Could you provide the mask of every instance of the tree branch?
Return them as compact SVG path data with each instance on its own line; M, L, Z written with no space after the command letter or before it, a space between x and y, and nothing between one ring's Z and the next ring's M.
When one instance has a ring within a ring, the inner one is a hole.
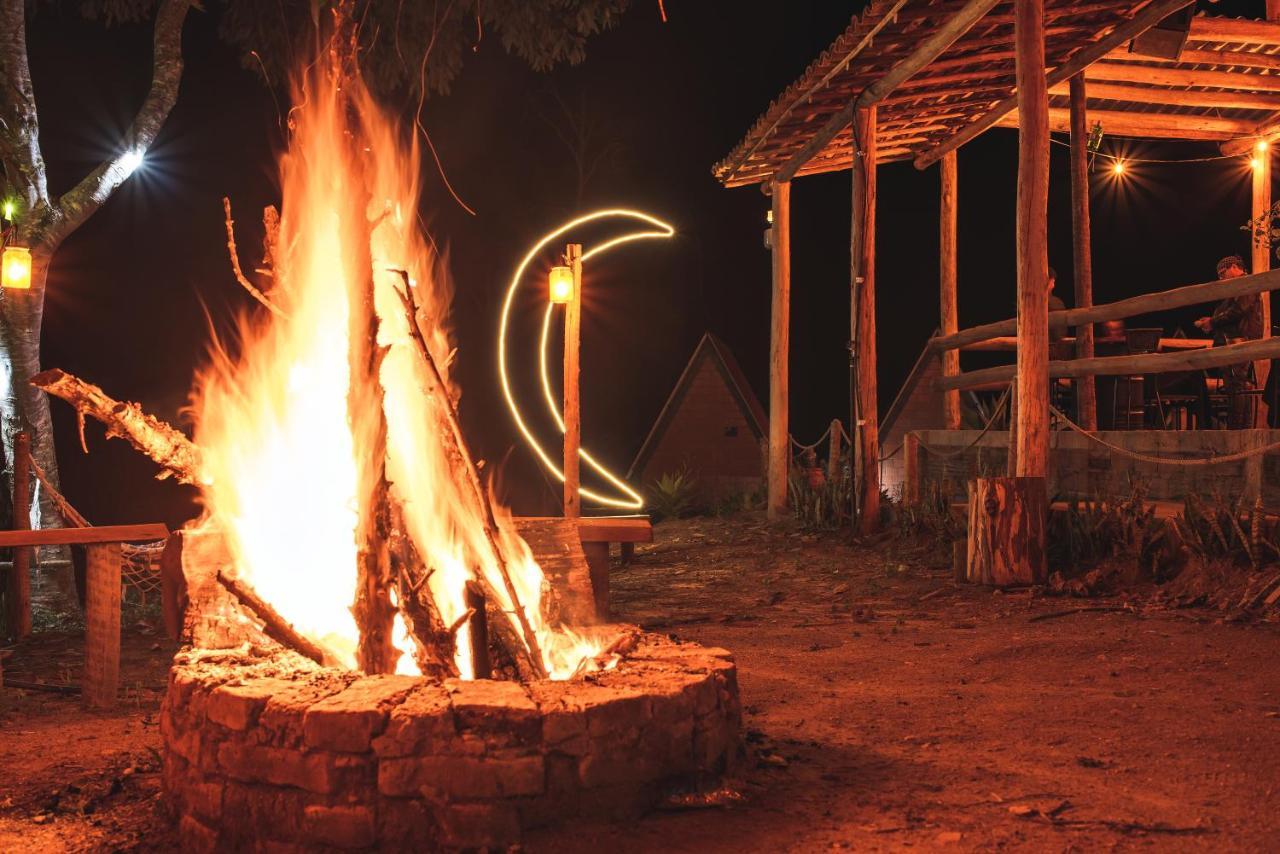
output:
M57 201L58 220L44 237L45 245L55 247L97 210L136 168L138 159L153 143L176 100L183 69L181 46L182 29L188 10L196 0L163 0L156 16L153 44L153 71L149 92L123 139L121 149L114 158L101 164ZM4 0L21 5L22 0Z
M38 137L38 119L26 48L24 0L0 0L0 158L7 180L23 199L27 211L31 212L48 203L46 172Z

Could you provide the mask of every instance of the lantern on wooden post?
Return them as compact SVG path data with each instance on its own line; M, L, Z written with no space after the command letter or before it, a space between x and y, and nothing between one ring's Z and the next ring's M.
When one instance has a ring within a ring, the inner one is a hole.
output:
M32 260L30 250L25 247L11 245L4 248L0 266L2 270L2 284L5 289L31 289Z
M573 300L575 287L573 269L569 266L554 266L551 270L549 277L549 301L554 304L568 304Z

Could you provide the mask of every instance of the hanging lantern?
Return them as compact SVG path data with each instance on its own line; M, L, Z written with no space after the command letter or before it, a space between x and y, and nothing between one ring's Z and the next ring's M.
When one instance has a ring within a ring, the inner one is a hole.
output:
M567 304L572 300L574 293L574 278L572 268L567 266L554 266L551 270L549 278L549 300L555 304Z
M6 246L3 251L3 255L0 261L3 271L3 287L9 289L29 289L31 285L32 261L30 250L26 247L14 246Z

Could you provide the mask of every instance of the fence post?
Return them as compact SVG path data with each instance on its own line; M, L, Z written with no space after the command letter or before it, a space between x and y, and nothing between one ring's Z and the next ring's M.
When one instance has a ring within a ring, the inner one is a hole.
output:
M839 419L833 419L829 429L829 450L827 479L829 484L837 482L840 475L840 462L842 425Z
M920 444L918 434L914 432L908 432L904 435L903 446L905 473L903 500L906 505L917 505L920 500L920 481L921 477L920 466Z

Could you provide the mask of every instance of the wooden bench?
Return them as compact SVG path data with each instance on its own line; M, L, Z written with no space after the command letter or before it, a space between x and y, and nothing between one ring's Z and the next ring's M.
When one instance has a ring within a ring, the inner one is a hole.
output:
M120 651L122 542L166 540L169 533L165 525L158 523L129 525L0 531L0 547L21 548L48 546L85 546L87 558L85 601L85 660L81 691L85 704L91 708L110 708L115 704L118 690ZM29 603L21 603L22 607L29 607Z
M622 561L627 562L633 557L635 543L648 543L653 541L652 523L647 516L621 516L617 517L581 517L577 520L579 536L589 569L597 619L604 621L609 620L609 556L611 543L620 543ZM522 517L518 522L537 522L561 517Z

